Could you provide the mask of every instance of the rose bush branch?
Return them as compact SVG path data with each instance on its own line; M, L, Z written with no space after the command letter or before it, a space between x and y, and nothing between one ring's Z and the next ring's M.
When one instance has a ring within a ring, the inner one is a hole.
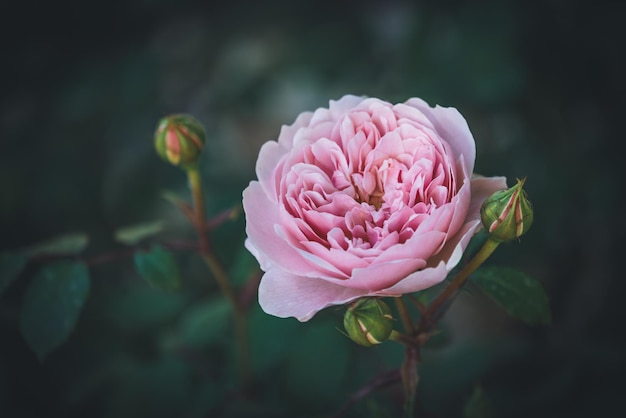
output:
M352 394L348 399L331 417L334 418L340 418L345 415L354 404L370 395L373 392L394 384L401 380L400 370L392 370L376 377Z
M203 259L211 271L220 289L231 305L234 315L236 338L238 342L239 352L238 356L241 378L246 385L251 377L250 373L251 368L250 364L249 347L247 334L245 314L233 289L230 283L230 279L216 255L210 242L207 235L207 229L204 218L204 205L201 180L197 169L188 171L190 186L193 192L195 212L197 217L196 226L201 255Z
M419 328L420 332L428 332L431 327L435 326L438 320L443 316L444 310L441 308L449 306L450 299L456 294L457 290L463 286L471 274L486 261L489 256L493 253L500 243L492 238L488 238L479 251L462 269L454 278L451 282L428 307L423 316Z
M409 312L402 296L394 298L407 335L408 333L409 338L404 340L397 338L395 340L405 345L405 358L400 370L401 379L403 385L405 402L404 409L404 413L406 418L412 417L414 412L414 401L416 394L418 378L417 366L419 362L419 346L415 338L416 330Z
M189 211L189 206L175 198L171 198L191 221L197 233L200 253L202 258L212 273L222 293L230 303L234 316L235 333L238 344L239 371L242 382L246 384L250 381L251 371L245 313L231 284L228 275L216 255L208 234L212 226L219 223L224 217L224 213L220 214L211 221L207 222L205 212L204 193L198 164L200 154L204 146L206 139L204 128L196 119L188 115L174 115L163 118L159 123L155 136L155 146L158 154L166 161L181 168L186 172L193 199L193 210ZM229 209L227 217L232 217L235 212Z

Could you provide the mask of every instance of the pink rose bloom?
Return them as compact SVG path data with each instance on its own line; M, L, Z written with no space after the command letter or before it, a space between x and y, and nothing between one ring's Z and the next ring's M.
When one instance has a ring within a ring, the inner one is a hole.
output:
M265 143L260 150L256 168L259 181L252 181L243 193L243 204L246 216L247 247L257 259L265 273L259 286L259 303L266 313L280 317L294 317L305 322L324 307L343 304L363 296L396 296L421 290L441 282L459 261L471 237L481 225L479 209L484 199L497 190L506 188L506 178L472 177L475 157L475 143L466 121L456 109L430 106L417 97L395 105L373 98L345 96L337 101L331 101L329 107L299 115L294 124L282 128L278 140Z

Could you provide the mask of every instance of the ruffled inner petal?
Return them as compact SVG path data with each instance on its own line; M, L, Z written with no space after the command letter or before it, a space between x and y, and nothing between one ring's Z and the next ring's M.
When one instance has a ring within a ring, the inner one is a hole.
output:
M429 116L410 104L393 106L376 99L365 99L353 108L340 111L348 102L333 102L331 110L320 110L307 117L312 122L293 133L292 149L280 159L273 172L277 182L264 190L274 190L280 214L280 227L277 232L323 279L356 288L379 291L381 283L388 287L413 271L424 266L428 258L443 248L447 237L454 236L466 216L457 212L467 211L469 182L465 178L464 162L439 135ZM259 167L265 179L269 178L267 164ZM353 97L348 101L358 101Z

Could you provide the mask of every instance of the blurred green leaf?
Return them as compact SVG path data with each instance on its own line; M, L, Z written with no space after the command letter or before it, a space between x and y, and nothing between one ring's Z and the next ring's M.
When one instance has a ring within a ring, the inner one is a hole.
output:
M168 251L157 245L153 245L148 252L140 251L136 252L134 256L134 260L137 271L150 285L159 290L170 291L176 290L180 287L181 281L181 277L179 269L174 256Z
M185 345L195 348L200 348L208 346L217 341L223 336L231 324L232 310L229 303L224 297L219 296L208 301L197 304L188 309L181 317L180 328L181 337Z
M56 237L37 244L32 245L25 249L26 254L30 256L47 255L74 255L80 253L88 245L89 239L88 235L84 233L72 233Z
M182 204L187 204L187 202L182 198L172 191L165 190L161 192L162 199L163 198L171 203L176 206L178 206Z
M486 294L511 315L529 324L548 324L551 320L548 297L539 281L524 273L511 268L501 267L485 267L478 270L472 275L472 279Z
M0 297L3 293L20 274L28 262L28 257L22 253L14 253L8 252L0 254Z
M298 399L307 403L309 407L327 408L330 403L337 401L345 395L341 390L343 383L346 379L349 366L350 345L352 342L336 330L335 326L329 321L322 321L311 325L300 337L290 351L288 361L286 373L286 381L289 391Z
M117 229L114 233L115 240L123 244L132 245L136 244L144 239L157 234L163 230L164 226L164 222L159 220L160 221L145 222L132 225Z
M21 311L20 322L21 331L28 344L35 352L40 360L44 359L47 354L58 347L68 338L74 327L88 295L90 286L90 279L88 270L85 264L78 262L63 261L43 267L34 278L26 292Z
M477 385L474 390L471 396L465 405L464 410L464 418L494 418L495 414L493 408L491 404L485 395L484 391L481 385Z

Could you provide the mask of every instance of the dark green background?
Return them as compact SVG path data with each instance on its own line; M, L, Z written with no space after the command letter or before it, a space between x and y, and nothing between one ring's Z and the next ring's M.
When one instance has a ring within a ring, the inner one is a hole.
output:
M395 102L416 96L435 104L457 107L468 121L478 147L476 171L486 175L527 176L527 190L535 205L535 224L527 236L500 249L492 262L519 268L539 279L550 293L553 325L529 328L511 320L479 295L462 297L447 319L453 345L426 358L420 389L423 416L455 416L478 380L502 417L606 416L621 408L626 373L622 270L618 268L624 240L623 204L624 28L626 9L624 2L514 1L465 2L321 1L218 2L118 0L106 2L15 2L3 9L0 115L0 250L14 249L68 231L86 231L92 238L86 257L116 250L111 234L117 227L144 220L165 219L169 225L164 238L194 236L178 212L159 196L163 188L188 196L183 174L159 161L152 149L152 134L159 117L172 112L190 112L204 123L210 136L202 164L211 213L238 204L243 187L253 178L256 153L263 142L276 138L282 124L290 124L299 112L323 106L347 93L374 96ZM37 263L0 300L0 417L87 416L196 417L214 411L227 377L221 378L224 346L205 350L195 359L163 349L185 310L216 290L201 263L179 252L188 290L173 296L156 292L137 278L129 260L93 269L91 295L73 336L41 365L20 336L17 317L23 293ZM319 413L332 411L360 384L376 374L368 352L345 344L333 327L340 325L341 313L335 310L300 326L293 320L260 320L256 333L270 339L275 334L289 334L294 347L279 347L273 364L263 364L265 389L256 397L256 413L263 416L302 416L321 404ZM216 231L220 252L228 265L243 239L243 219ZM310 341L321 341L317 353L351 365L345 376L323 375L325 360L307 358ZM313 392L317 400L288 390L294 381L305 379L318 388L337 378L338 393ZM199 362L213 371L207 375L191 369ZM387 370L400 357L393 351ZM374 405L363 416L376 416ZM283 415L270 409L281 404ZM284 354L292 348L302 355Z

